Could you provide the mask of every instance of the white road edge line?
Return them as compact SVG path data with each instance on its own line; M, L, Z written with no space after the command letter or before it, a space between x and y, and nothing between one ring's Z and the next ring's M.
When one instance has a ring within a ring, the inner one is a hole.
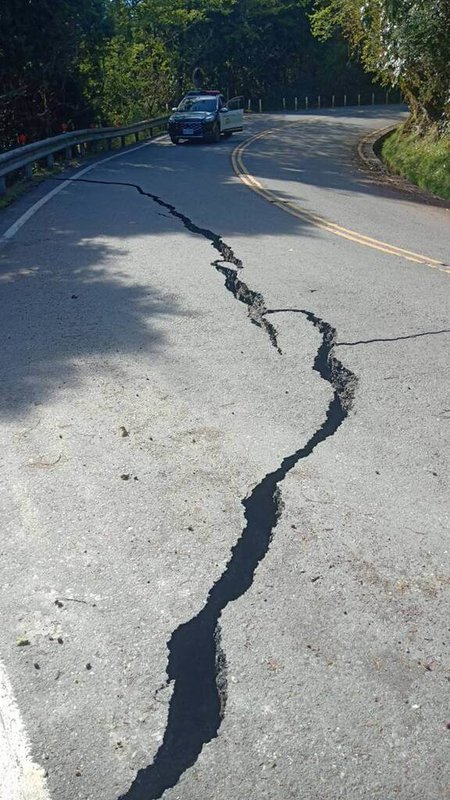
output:
M6 672L0 660L0 800L50 800L44 769L31 759L31 744L26 732L14 694ZM13 238L23 225L46 203L75 180L88 172L105 163L148 146L153 142L163 138L164 134L150 141L100 160L75 173L70 180L65 180L34 204L9 227L0 239L5 242Z
M15 697L11 685L4 669L0 662L0 800L50 800L44 769L31 759L31 744L26 733Z
M64 181L34 204L11 225L0 238L0 241L7 241L13 238L20 228L44 205L52 198L78 178L107 162L120 157L144 148L166 136L165 133L137 146L126 150L121 150L120 152L106 158L99 160L77 172L68 180Z

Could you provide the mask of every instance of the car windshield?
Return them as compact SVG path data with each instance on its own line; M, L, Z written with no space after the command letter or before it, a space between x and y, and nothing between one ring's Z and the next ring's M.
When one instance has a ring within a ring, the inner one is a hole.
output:
M210 97L201 98L197 97L187 97L181 101L178 107L178 111L195 111L212 112L216 111L217 105L217 99L214 97L210 98Z

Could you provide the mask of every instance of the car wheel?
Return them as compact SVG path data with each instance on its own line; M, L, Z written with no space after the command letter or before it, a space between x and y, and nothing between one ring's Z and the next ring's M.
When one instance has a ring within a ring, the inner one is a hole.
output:
M215 122L212 129L211 140L211 141L215 143L219 142L220 138L220 128L219 123Z
M180 142L179 138L171 135L170 138L172 143L176 145L178 145Z

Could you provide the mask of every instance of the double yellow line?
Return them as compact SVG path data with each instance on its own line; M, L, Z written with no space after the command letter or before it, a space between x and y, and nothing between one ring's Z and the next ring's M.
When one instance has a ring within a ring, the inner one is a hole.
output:
M269 130L257 134L236 147L232 154L232 165L236 174L243 183L262 197L291 215L308 223L318 228L356 243L385 253L389 255L400 257L412 262L423 264L446 273L450 275L450 267L442 262L425 255L401 248L346 228L323 217L309 212L303 209L296 202L282 199L277 193L266 188L252 175L247 171L243 159L243 155L246 149L256 141L277 132L276 130Z

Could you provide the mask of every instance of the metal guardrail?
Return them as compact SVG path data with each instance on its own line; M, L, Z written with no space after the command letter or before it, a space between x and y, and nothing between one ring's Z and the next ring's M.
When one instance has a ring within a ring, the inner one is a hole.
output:
M115 139L121 139L121 146L125 146L125 138L130 135L134 135L136 140L139 141L139 134L145 132L152 138L154 131L167 129L168 117L164 116L139 122L123 127L91 128L68 132L22 146L0 154L0 195L5 194L6 190L6 176L24 168L26 177L32 177L33 164L45 159L48 169L52 168L55 154L63 152L68 160L72 157L72 148L79 146L84 150L88 142L107 141L109 149Z

